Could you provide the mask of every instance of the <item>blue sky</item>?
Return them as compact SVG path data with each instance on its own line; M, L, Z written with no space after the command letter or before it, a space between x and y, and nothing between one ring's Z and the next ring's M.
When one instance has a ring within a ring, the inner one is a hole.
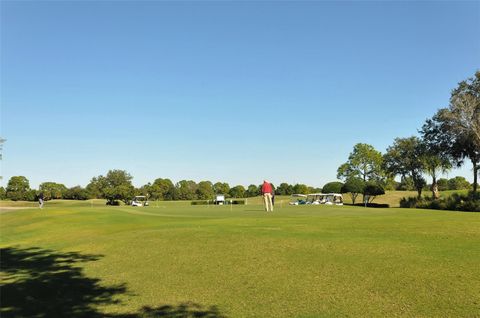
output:
M110 169L124 169L131 173L137 186L159 178L225 181L231 184L259 184L265 177L273 182L305 183L316 186L335 180L338 166L344 163L356 142L368 143L383 152L396 138L414 135L425 120L448 103L450 92L458 82L472 76L480 65L480 1L402 2L251 2L202 2L119 1L115 2L1 1L1 135L8 140L4 146L2 167L3 185L14 175L25 175L34 187L45 181L55 181L68 185L86 185L93 176L104 174ZM469 162L463 169L450 172L448 176L462 175L472 180Z

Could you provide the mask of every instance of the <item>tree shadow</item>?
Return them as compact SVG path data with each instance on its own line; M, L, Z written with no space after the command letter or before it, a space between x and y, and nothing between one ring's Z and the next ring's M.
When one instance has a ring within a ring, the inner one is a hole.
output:
M97 306L109 304L120 304L118 296L127 292L126 284L107 286L102 286L100 279L85 276L80 264L99 260L103 255L84 255L74 252L62 253L46 249L34 248L7 247L0 250L0 266L1 274L0 297L0 314L1 318L20 317L48 318L53 317L90 318L104 317L121 318L152 318L156 317L179 318L201 317L210 318L224 318L215 306L207 308L194 303L185 303L178 305L164 305L154 308L145 306L138 313L124 314L106 314L99 311Z

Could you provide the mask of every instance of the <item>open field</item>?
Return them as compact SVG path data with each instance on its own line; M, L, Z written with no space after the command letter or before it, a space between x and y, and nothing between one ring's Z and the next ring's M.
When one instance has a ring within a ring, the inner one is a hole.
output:
M395 208L377 209L343 206L278 206L274 214L267 214L252 200L248 206L190 206L185 202L155 202L149 208L107 207L100 201L48 201L45 209L21 209L0 214L2 277L2 317L325 317L480 317L480 214Z

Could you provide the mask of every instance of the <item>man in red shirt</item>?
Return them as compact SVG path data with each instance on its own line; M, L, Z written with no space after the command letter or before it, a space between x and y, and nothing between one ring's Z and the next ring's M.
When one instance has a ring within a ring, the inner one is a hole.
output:
M266 180L264 180L261 190L263 196L265 208L266 212L271 211L273 212L272 196L273 188L272 190L272 185Z

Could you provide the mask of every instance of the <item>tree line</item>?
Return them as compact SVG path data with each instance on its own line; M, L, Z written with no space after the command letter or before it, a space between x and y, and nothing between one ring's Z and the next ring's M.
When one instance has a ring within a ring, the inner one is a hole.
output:
M216 182L204 181L196 182L192 180L183 180L173 183L169 178L159 178L140 187L134 187L132 183L133 178L126 170L110 170L107 174L93 177L86 187L77 186L69 188L60 183L52 182L43 182L37 190L30 188L29 181L25 176L15 176L10 178L6 188L0 187L0 199L21 200L34 201L41 192L46 200L59 199L85 200L90 199L105 199L113 205L117 200L127 202L137 195L145 195L151 200L212 200L216 194L222 194L229 198L246 198L261 195L261 185L250 184L247 188L242 185L231 186L226 182ZM274 185L275 195L290 195L296 193L305 194L322 191L322 189L300 184L281 183L276 188Z
M427 186L426 176L431 177L432 182L428 187L431 191L433 200L439 199L439 191L448 189L457 190L471 186L464 178L456 177L449 180L439 179L439 175L447 172L454 167L459 167L470 161L472 165L473 177L472 191L476 194L478 187L478 179L480 164L480 71L476 71L475 76L459 83L457 87L452 90L448 107L439 109L432 117L427 119L423 125L418 131L420 135L403 138L396 138L383 154L370 145L362 143L356 144L347 161L338 168L336 177L345 182L344 192L351 192L353 200L367 185L376 185L383 188L412 189L416 190L420 199L422 192ZM395 181L395 177L400 177L400 183Z

